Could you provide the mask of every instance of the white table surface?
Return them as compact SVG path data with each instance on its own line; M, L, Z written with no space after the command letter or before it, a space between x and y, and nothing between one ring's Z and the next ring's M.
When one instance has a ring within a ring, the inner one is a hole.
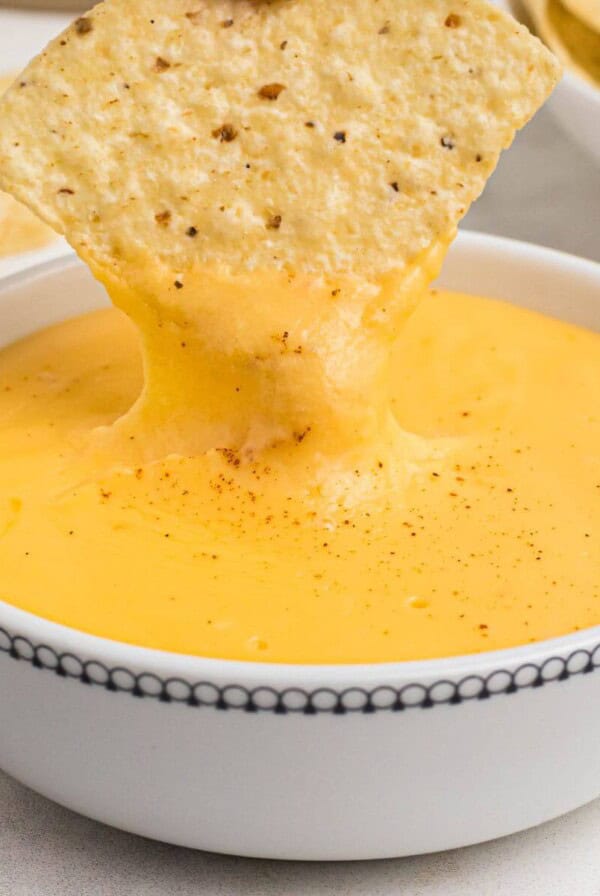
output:
M382 896L600 896L600 801L537 829L488 844L447 853L399 860L339 864L275 863L204 854L146 841L82 818L47 801L0 773L0 896L198 896L326 896L330 894ZM466 226L543 244L600 260L600 170L560 133L547 111L542 111L505 155L486 192L467 217ZM69 19L64 14L23 13L0 8L0 72L17 68Z

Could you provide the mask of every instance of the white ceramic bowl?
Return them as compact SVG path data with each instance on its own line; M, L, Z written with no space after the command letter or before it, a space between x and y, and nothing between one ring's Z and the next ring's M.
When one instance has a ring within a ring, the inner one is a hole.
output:
M548 101L548 107L565 133L600 164L600 86L596 87L574 72L566 70L561 80ZM534 31L530 18L520 0L498 0L498 4L509 11L520 21Z
M139 648L79 633L0 603L0 766L35 790L77 811L126 830L191 847L252 856L298 859L359 859L395 856L456 847L514 832L566 812L600 794L600 627L526 647L435 661L345 666L287 666L202 659ZM541 248L464 232L451 250L441 282L446 286L503 298L600 330L600 266ZM80 263L62 259L8 279L0 287L0 341L5 343L36 328L105 303L103 292Z

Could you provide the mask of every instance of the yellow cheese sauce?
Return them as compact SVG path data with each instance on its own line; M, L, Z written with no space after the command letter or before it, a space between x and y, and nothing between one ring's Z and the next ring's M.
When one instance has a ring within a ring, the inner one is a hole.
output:
M151 426L131 426L131 414L107 428L133 405L144 385L138 336L131 322L117 310L100 311L42 331L0 352L0 599L85 632L155 648L213 657L299 663L340 663L406 660L475 652L527 643L600 623L600 336L496 301L454 294L431 293L404 326L394 345L387 408L361 388L362 366L345 373L344 389L356 384L354 396L361 423L343 433L344 453L329 450L327 438L298 420L278 443L272 432L259 451L262 435L250 426L241 450L229 448L219 421L211 420L213 445L172 454L129 443L152 443ZM228 378L226 369L213 381L219 401L241 402L240 393L253 382L249 374ZM283 332L279 351L293 383L300 342ZM365 449L359 434L373 407L376 420ZM104 451L117 431L122 449L108 462ZM187 348L179 330L170 332L183 356Z

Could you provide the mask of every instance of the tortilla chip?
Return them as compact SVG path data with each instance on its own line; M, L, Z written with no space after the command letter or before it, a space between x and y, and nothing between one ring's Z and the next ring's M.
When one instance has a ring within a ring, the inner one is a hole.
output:
M229 276L259 269L325 275L337 272L368 279L402 269L437 240L451 234L496 165L499 153L548 96L558 77L558 65L546 48L514 19L482 0L349 0L343 4L315 0L107 0L71 26L28 66L0 104L0 183L64 235L95 269L111 268L131 284L150 263L182 274L199 265Z

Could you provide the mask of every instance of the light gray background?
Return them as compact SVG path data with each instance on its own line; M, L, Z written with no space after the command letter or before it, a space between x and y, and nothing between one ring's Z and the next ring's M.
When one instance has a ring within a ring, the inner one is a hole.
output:
M198 896L318 896L364 894L368 896L570 896L600 896L600 801L532 831L478 847L411 859L339 864L278 863L207 855L151 842L98 825L48 802L0 773L0 896ZM472 209L465 223L469 227L539 243L600 260L600 169L559 131L547 110L542 111L505 155L484 196ZM6 72L24 62L61 26L65 17L36 14L23 15L0 9L0 65Z

